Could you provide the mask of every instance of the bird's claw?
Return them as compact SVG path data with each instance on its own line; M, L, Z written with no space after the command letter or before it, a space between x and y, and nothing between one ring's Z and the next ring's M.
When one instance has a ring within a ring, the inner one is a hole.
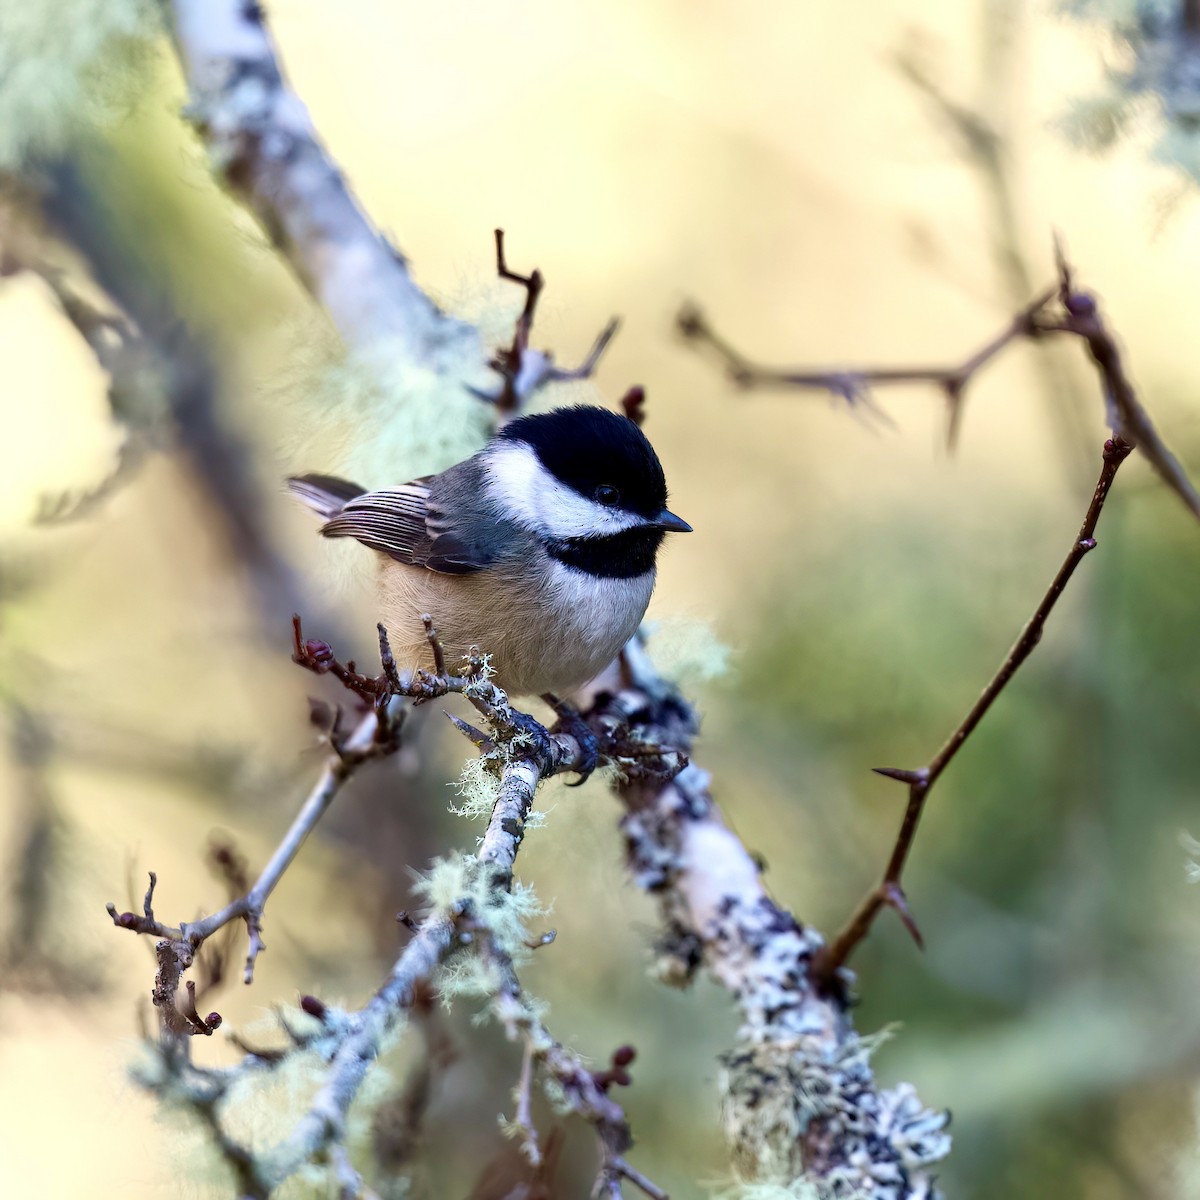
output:
M578 710L572 705L559 699L552 694L547 693L542 697L555 711L557 719L549 732L573 737L579 746L581 759L576 780L566 786L577 787L585 783L600 763L600 743L595 733Z

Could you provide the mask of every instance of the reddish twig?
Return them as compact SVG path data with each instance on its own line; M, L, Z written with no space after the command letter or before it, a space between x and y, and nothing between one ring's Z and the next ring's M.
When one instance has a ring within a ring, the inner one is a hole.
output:
M435 674L440 677L444 677L447 673L443 648L433 623L431 615L423 613L422 620L427 640L429 644L434 662ZM381 635L383 630L380 625Z
M206 1018L202 1018L198 1013L196 1006L196 985L194 981L188 980L185 985L186 993L186 999L179 1011L188 1023L193 1033L210 1037L223 1022L221 1015L216 1012L210 1013Z
M511 271L507 266L504 248L504 231L498 227L494 232L496 249L497 271L500 278L517 283L525 288L525 303L516 323L513 339L509 347L499 350L490 365L501 374L504 382L500 395L495 398L495 404L500 411L511 412L519 407L521 398L517 386L528 350L537 304L544 286L544 277L536 267L528 276Z
M344 664L338 661L328 643L317 639L304 639L300 617L293 614L293 661L305 669L317 674L332 674L348 690L373 705L387 692L389 683L386 667L383 676L366 676L357 671L355 662L351 660ZM391 665L395 666L393 657Z
M556 367L552 355L530 348L530 341L537 305L545 285L544 277L536 267L528 276L520 274L508 268L504 248L504 231L495 229L497 272L500 278L517 283L526 289L525 303L517 320L512 341L508 346L498 350L489 365L501 375L503 382L499 394L475 393L504 413L512 413L518 410L538 388L549 382L584 379L593 374L601 356L619 327L619 318L612 318L597 337L591 349L577 368Z
M592 1071L593 1079L602 1092L606 1092L614 1085L628 1087L633 1083L628 1068L636 1058L636 1049L630 1045L622 1045L612 1053L609 1067L601 1071Z
M1041 639L1045 623L1080 562L1096 545L1095 530L1116 473L1133 447L1117 436L1104 442L1101 472L1081 527L1062 564L1035 611L982 694L927 766L915 770L896 768L876 768L878 773L906 784L909 789L908 803L896 843L880 883L867 893L841 931L814 960L814 974L826 988L834 982L837 971L869 931L879 911L886 906L894 908L919 945L923 941L910 911L900 881L931 789Z
M635 385L629 388L620 401L620 406L624 414L636 424L640 426L644 424L646 418L645 403L645 391L643 387Z

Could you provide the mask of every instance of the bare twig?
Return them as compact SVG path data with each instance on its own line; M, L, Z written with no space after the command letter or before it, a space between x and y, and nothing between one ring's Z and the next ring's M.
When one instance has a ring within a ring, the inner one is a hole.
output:
M626 1178L654 1200L667 1200L667 1194L626 1162L623 1156L634 1143L623 1108L607 1095L608 1084L587 1068L580 1056L550 1036L536 1010L525 1000L511 958L486 930L480 938L480 953L500 981L491 1006L512 1040L525 1041L522 1076L517 1089L517 1121L530 1162L536 1164L539 1153L527 1100L530 1081L525 1074L539 1068L553 1079L573 1111L594 1126L602 1153L594 1194L621 1196L620 1179Z
M868 933L878 912L886 905L894 908L919 944L922 938L908 907L900 881L930 791L1012 678L1040 642L1046 621L1082 559L1096 547L1095 530L1117 470L1133 448L1119 437L1105 441L1099 478L1080 529L1063 562L1033 614L982 694L926 767L917 769L877 768L877 772L909 786L908 804L895 846L879 884L866 895L839 934L817 957L814 971L824 987L831 985L839 968Z
M992 258L1003 285L1002 306L1016 308L1034 290L1028 259L1022 248L1022 216L1017 188L1013 187L1014 162L1020 150L1012 118L1016 90L1020 85L1013 25L1022 19L1018 9L1001 4L983 5L980 45L982 68L976 104L970 106L954 98L941 87L923 53L919 31L911 31L907 40L895 53L894 62L900 72L929 105L949 139L977 179L985 209ZM1080 390L1062 364L1047 354L1035 358L1049 415L1065 457L1070 460L1073 477L1081 467L1090 474L1090 457L1084 466L1086 427Z
M363 719L354 736L327 761L320 777L269 861L250 890L221 909L198 921L171 926L156 920L151 905L155 876L151 872L151 887L147 894L144 916L118 912L112 902L106 906L116 926L179 943L179 951L194 955L207 938L233 920L241 918L247 922L249 945L244 975L246 983L251 983L257 954L262 950L261 920L266 901L293 860L309 834L321 818L355 768L375 755L375 719L372 715Z
M480 398L494 404L500 413L510 415L522 407L539 388L550 382L590 378L619 325L619 318L612 318L598 336L587 356L577 368L560 368L549 353L531 348L530 341L537 305L545 283L543 275L536 267L528 276L509 270L505 255L503 229L495 229L497 272L500 278L517 283L526 289L525 302L516 323L513 339L509 346L499 350L489 364L502 378L501 390L495 395L476 390Z
M725 363L730 377L742 387L771 385L829 392L851 403L869 401L869 389L873 386L927 382L942 388L948 404L947 440L953 448L959 428L964 390L978 371L1015 340L1068 332L1083 340L1102 380L1108 425L1129 445L1141 449L1159 475L1193 515L1200 519L1200 495L1160 436L1127 373L1115 338L1103 322L1095 296L1077 289L1060 243L1055 243L1059 281L1025 306L999 335L957 367L866 368L837 371L805 371L757 366L714 332L698 309L689 305L678 315L677 326L684 338L710 346ZM1047 307L1057 299L1061 312L1047 313Z
M999 334L960 364L948 366L933 365L906 367L856 368L817 371L766 367L753 363L715 332L697 307L689 304L678 315L676 325L680 334L687 340L709 346L725 364L729 377L742 388L776 386L826 392L851 404L871 404L870 389L881 386L929 383L941 389L947 403L947 441L952 448L957 438L964 391L976 374L1012 342L1036 334L1035 318L1055 297L1058 291L1056 287L1046 289L1017 314Z
M516 1090L516 1103L515 1122L521 1133L523 1151L532 1166L540 1165L542 1157L538 1141L538 1136L532 1115L532 1095L534 1050L532 1041L526 1038L522 1059L522 1067Z
M443 647L435 629L431 615L423 613L422 620L427 640L429 642L434 663L435 675L444 677L447 673Z
M305 841L350 776L364 763L398 749L399 717L392 714L388 702L395 698L426 700L457 693L466 695L501 737L522 739L526 746L525 760L508 764L514 773L528 770L534 786L541 775L556 773L578 763L583 753L577 739L569 734L551 734L527 715L513 709L501 689L474 674L458 676L418 673L406 682L397 673L385 630L379 626L383 674L373 677L358 672L353 661L342 665L326 642L304 639L300 618L293 617L294 661L317 674L330 673L358 697L369 701L370 709L347 738L331 733L332 752L318 780L278 847L250 890L206 918L172 927L155 919L151 905L155 875L147 893L144 916L118 912L111 902L107 907L113 922L119 927L180 943L179 951L192 957L208 937L238 917L244 919L250 936L244 980L251 983L255 962L263 947L261 923L265 903ZM444 655L437 644L434 657L444 665ZM436 635L430 626L430 636L436 646Z

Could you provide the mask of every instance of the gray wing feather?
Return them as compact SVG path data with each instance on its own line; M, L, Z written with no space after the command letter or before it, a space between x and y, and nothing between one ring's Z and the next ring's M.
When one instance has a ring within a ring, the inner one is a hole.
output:
M327 477L311 475L288 480L293 493L326 520L320 531L326 537L351 537L396 560L446 574L466 574L485 568L492 558L475 539L469 539L455 529L430 491L449 476L449 472L442 476L425 477L395 488L365 493L354 485Z
M326 522L321 531L323 535L330 537L352 537L375 549L404 561L414 561L425 556L431 542L426 523L428 490L421 486L407 485L399 488L365 493L345 503L338 514Z

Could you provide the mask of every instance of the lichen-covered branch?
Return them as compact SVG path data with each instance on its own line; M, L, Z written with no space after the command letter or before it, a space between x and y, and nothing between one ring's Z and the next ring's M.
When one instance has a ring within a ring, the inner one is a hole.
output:
M191 92L190 113L223 179L255 214L325 311L347 345L359 347L387 338L405 347L412 362L435 367L447 344L476 341L475 329L442 313L413 280L403 257L374 227L356 201L339 169L320 143L304 103L286 82L259 5L238 0L172 0L173 29Z
M589 718L599 730L627 727L629 739L661 755L621 758L618 791L627 811L621 823L634 882L659 899L664 928L658 947L658 973L668 983L685 986L703 966L734 999L742 1015L738 1043L725 1057L724 1118L735 1167L745 1179L787 1185L804 1178L828 1195L856 1194L883 1200L933 1196L933 1166L949 1153L948 1115L924 1108L908 1084L885 1090L876 1083L868 1059L873 1044L854 1032L843 978L833 987L823 987L814 970L824 940L771 899L762 883L758 864L724 822L711 792L709 774L691 762L676 772L672 766L689 759L698 724L693 708L657 672L637 639L623 653L619 686L601 696Z
M533 1071L540 1069L563 1105L595 1127L602 1155L594 1195L620 1195L620 1180L627 1179L653 1200L667 1200L667 1194L628 1164L624 1157L633 1144L631 1130L621 1106L609 1097L607 1073L591 1071L578 1054L554 1039L543 1022L538 1006L523 994L511 956L489 932L481 938L480 954L494 975L494 993L490 1006L512 1040L523 1040L525 1048L521 1078L518 1084L516 1126L532 1163L537 1164L540 1154L529 1111L529 1096ZM632 1051L627 1047L623 1062L631 1061Z

